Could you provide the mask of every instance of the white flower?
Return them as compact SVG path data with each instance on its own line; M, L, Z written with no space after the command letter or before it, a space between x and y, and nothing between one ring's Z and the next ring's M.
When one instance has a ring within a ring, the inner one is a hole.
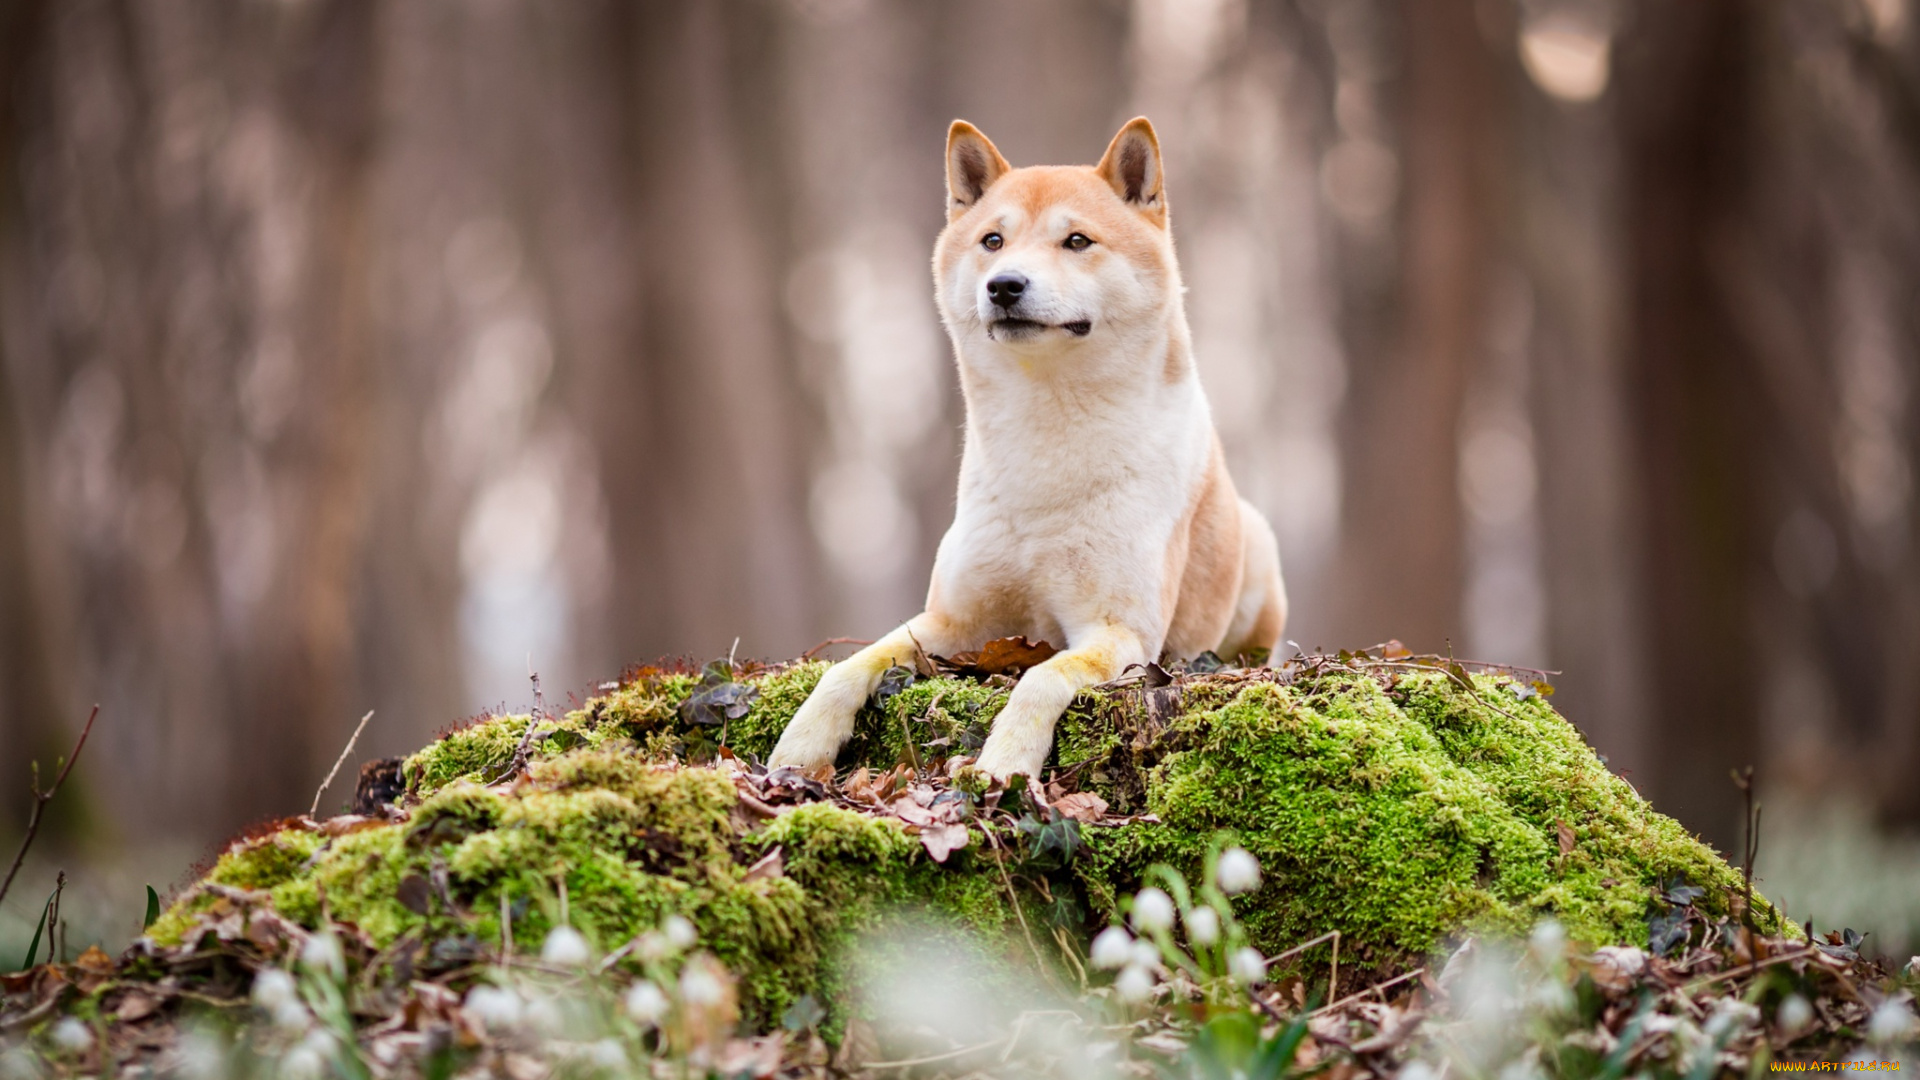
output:
M1168 894L1156 887L1148 887L1140 891L1134 898L1132 922L1136 931L1144 933L1155 933L1169 929L1173 923L1175 912L1172 900Z
M1714 1009L1703 1028L1708 1037L1717 1041L1722 1041L1733 1036L1736 1032L1757 1022L1759 1018L1759 1008L1749 1003L1731 998L1725 998L1716 1003Z
M1868 1037L1870 1042L1883 1045L1900 1042L1911 1037L1914 1027L1914 1015L1906 1001L1899 998L1889 998L1874 1011L1869 1022Z
M337 938L330 931L322 931L310 935L303 946L300 957L301 964L312 972L325 975L335 980L344 979L345 971L344 958Z
M276 1012L283 1004L290 1001L297 1003L297 987L292 975L278 968L270 968L263 971L256 977L251 994L253 1002L262 1009L270 1013Z
M1430 1065L1423 1061L1415 1060L1404 1067L1398 1076L1398 1080L1439 1080L1440 1073Z
M279 1061L279 1075L287 1080L319 1080L326 1073L327 1063L324 1055L305 1042L288 1051Z
M626 1074L631 1066L625 1049L615 1039L607 1038L586 1045L581 1048L580 1056L590 1067L598 1071L620 1075Z
M1117 979L1114 985L1116 993L1122 1000L1135 1003L1144 1001L1152 995L1155 987L1155 979L1148 969L1135 965L1126 968Z
M676 914L668 917L662 924L661 929L667 944L676 952L684 951L692 947L698 939L697 929L691 921L684 917Z
M334 1045L330 1036L322 1031L315 1031L286 1053L280 1060L280 1075L291 1080L318 1080L328 1074L328 1064L334 1050Z
M80 1053L91 1047L94 1041L94 1034L85 1022L73 1016L66 1016L54 1025L49 1036L55 1046L68 1053Z
M1129 964L1152 971L1158 968L1162 958L1159 948L1151 941L1141 939L1133 942L1130 948Z
M675 952L664 933L656 930L643 933L638 940L636 951L643 961L656 963L669 957Z
M178 1052L179 1070L177 1074L184 1080L227 1080L229 1069L227 1046L225 1040L205 1029L192 1029L181 1038ZM22 1080L26 1079L8 1077L5 1069L0 1067L0 1080Z
M41 1080L42 1075L37 1059L40 1055L31 1053L22 1046L17 1046L10 1049L0 1051L0 1080Z
M1266 970L1266 960L1258 950L1249 946L1236 950L1229 959L1229 970L1232 977L1243 984L1251 984L1264 981Z
M1186 920L1189 940L1194 944L1200 946L1211 946L1219 940L1220 932L1220 920L1217 912L1212 907L1199 907L1187 913Z
M625 1007L629 1016L636 1022L644 1026L656 1026L666 1015L669 1008L669 1001L663 992L653 982L642 980L632 984L625 997Z
M1094 967L1105 970L1116 970L1126 965L1131 955L1132 936L1124 929L1117 926L1110 926L1095 937L1091 945L1090 960Z
M465 999L465 1010L471 1018L487 1029L498 1031L512 1028L520 1022L523 1012L523 1004L519 995L510 988L482 984L471 988Z
M1781 1003L1776 1014L1776 1023L1781 1033L1790 1037L1797 1034L1809 1025L1814 1017L1812 1006L1805 997L1797 993L1791 993Z
M1216 885L1229 896L1249 892L1259 887L1261 880L1259 865L1254 856L1243 848L1236 846L1222 850L1216 864L1215 873Z
M1920 954L1910 958L1905 967L1905 972L1909 977L1920 978Z
M312 1025L312 1015L304 1004L296 997L290 997L277 1002L272 1011L272 1022L274 1026L288 1032L304 1031Z
M561 926L552 930L545 939L541 955L542 961L556 966L573 968L585 966L592 960L592 949L583 934L569 926Z
M564 1032L566 1025L565 1013L558 1001L548 996L537 996L528 1001L525 1008L525 1019L528 1027L547 1037L557 1037Z
M1548 918L1537 924L1530 935L1530 948L1536 960L1542 964L1554 964L1564 959L1567 940L1566 931L1556 919Z
M682 972L680 983L680 997L688 1006L698 1008L719 1005L725 998L725 987L708 965L690 962Z
M1535 1007L1546 1013L1566 1013L1572 1011L1576 1003L1572 990L1564 983L1556 979L1549 978L1537 983L1528 998Z

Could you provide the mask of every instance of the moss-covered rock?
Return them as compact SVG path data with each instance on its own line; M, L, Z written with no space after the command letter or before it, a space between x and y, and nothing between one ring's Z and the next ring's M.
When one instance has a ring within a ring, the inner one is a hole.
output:
M820 801L767 816L739 793L737 761L762 758L827 666L818 662L702 673L644 670L564 717L496 716L454 732L405 760L405 818L334 835L297 827L234 845L209 874L210 882L266 892L283 915L314 925L325 912L385 945L404 936L498 942L506 919L518 948L535 949L567 904L567 918L603 948L613 948L676 912L694 921L708 947L739 974L750 1014L765 1022L803 994L842 995L845 945L904 908L976 931L1016 966L1102 925L1155 862L1195 875L1219 833L1228 832L1260 858L1265 882L1235 903L1256 944L1270 953L1335 928L1358 961L1398 965L1459 931L1517 931L1550 914L1585 944L1644 943L1657 891L1678 878L1707 890L1699 907L1724 914L1741 885L1736 871L1606 769L1577 732L1531 689L1507 677L1333 661L1281 671L1233 671L1084 692L1061 722L1055 745L1056 782L1100 795L1111 808L1101 823L1054 825L1079 841L1070 859L1036 850L1035 833L972 820L973 845L939 865L902 821ZM866 710L841 765L933 770L942 759L977 748L1006 697L1010 679L918 678L898 670ZM165 944L192 932L206 892L189 892L150 932ZM509 778L525 751L528 773Z

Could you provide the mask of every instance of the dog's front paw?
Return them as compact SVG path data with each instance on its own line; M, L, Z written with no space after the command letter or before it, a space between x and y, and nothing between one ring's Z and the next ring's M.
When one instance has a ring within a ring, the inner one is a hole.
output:
M1002 783L1017 775L1025 775L1038 780L1050 748L1049 743L1021 739L1016 732L996 730L989 736L978 759L971 767Z
M857 682L836 668L830 670L790 721L767 760L768 769L791 767L812 776L823 768L830 771L841 747L852 733L855 718L865 698Z

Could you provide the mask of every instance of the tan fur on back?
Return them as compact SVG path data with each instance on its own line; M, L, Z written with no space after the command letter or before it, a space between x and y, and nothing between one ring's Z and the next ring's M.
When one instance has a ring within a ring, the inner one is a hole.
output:
M1012 168L979 131L956 120L948 139L949 222L935 246L936 301L954 345L968 417L955 516L936 557L925 612L830 670L783 734L769 764L812 770L830 766L882 671L922 651L950 655L1011 634L1050 641L1063 650L1020 678L976 763L995 778L1039 773L1050 750L1054 723L1080 689L1117 677L1130 665L1213 650L1226 657L1273 650L1285 624L1286 602L1275 540L1265 520L1235 493L1195 370L1154 130L1142 117L1123 127L1098 166Z

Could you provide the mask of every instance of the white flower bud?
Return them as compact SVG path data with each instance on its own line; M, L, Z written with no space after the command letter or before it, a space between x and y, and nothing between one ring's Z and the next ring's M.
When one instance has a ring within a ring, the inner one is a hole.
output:
M1261 880L1258 860L1242 847L1235 846L1223 850L1218 857L1215 870L1216 885L1226 894L1235 895L1253 891L1259 887Z
M1219 941L1221 926L1218 913L1212 908L1202 906L1187 913L1186 920L1189 940L1195 945L1204 947L1213 945Z
M290 997L277 1002L272 1011L272 1021L274 1026L284 1031L291 1032L304 1031L313 1025L313 1017L307 1007L296 997Z
M675 952L685 951L693 946L698 939L697 927L685 917L675 914L668 917L662 924L661 930L668 946Z
M1142 933L1155 933L1169 929L1173 924L1175 912L1171 897L1158 887L1148 887L1140 891L1134 898L1132 921L1135 930Z
M1258 950L1251 947L1242 947L1234 952L1229 959L1229 970L1232 977L1243 984L1252 984L1264 981L1266 972L1266 960Z
M564 1033L566 1026L566 1016L561 1004L551 996L536 996L527 1001L525 1011L525 1022L527 1027L548 1038L556 1038Z
M275 1012L285 1003L291 1001L297 1003L298 999L296 983L291 975L282 969L268 968L260 973L255 979L251 994L254 1004L269 1013Z
M56 1023L51 1030L49 1037L55 1046L68 1053L80 1053L91 1047L94 1042L94 1034L87 1024L74 1016L66 1016Z
M1534 928L1530 936L1530 949L1537 961L1542 964L1552 964L1564 959L1567 940L1567 935L1562 925L1555 919L1549 918L1541 921Z
M1129 965L1152 971L1158 968L1162 959L1160 951L1153 941L1138 939L1133 942L1130 948Z
M519 995L510 988L482 984L471 988L465 999L465 1010L470 1017L488 1030L501 1031L511 1029L519 1024L523 1013L523 1004Z
M607 1038L588 1044L582 1048L581 1057L590 1067L598 1071L618 1075L626 1075L630 1070L630 1061L624 1048L615 1039Z
M321 931L308 936L300 955L300 963L311 972L326 976L337 981L345 977L345 966L344 957L337 938L331 931Z
M586 966L592 960L592 951L584 935L569 926L560 926L550 931L543 944L541 958L542 962L561 967L574 968Z
M633 984L625 995L625 1007L628 1014L635 1022L647 1027L657 1026L668 1013L669 1001L663 992L653 982L642 980Z
M1154 977L1148 969L1138 966L1128 966L1117 979L1114 985L1117 995L1124 1001L1136 1003L1147 1000L1152 994L1156 985Z
M279 1074L286 1080L320 1080L326 1073L327 1063L323 1054L303 1042L290 1050L279 1059Z
M1781 1003L1776 1014L1777 1027L1782 1035L1792 1037L1804 1030L1814 1019L1813 1009L1809 1001L1803 996L1797 993L1791 993Z
M1904 1000L1889 998L1876 1009L1871 1016L1868 1027L1868 1040L1881 1046L1905 1041L1912 1036L1915 1025L1914 1013Z
M725 987L706 964L689 963L682 973L680 983L681 1000L691 1007L702 1008L719 1005L725 998Z
M1105 970L1116 970L1126 965L1131 955L1132 936L1124 929L1117 926L1110 926L1095 937L1091 945L1090 960L1094 967Z

